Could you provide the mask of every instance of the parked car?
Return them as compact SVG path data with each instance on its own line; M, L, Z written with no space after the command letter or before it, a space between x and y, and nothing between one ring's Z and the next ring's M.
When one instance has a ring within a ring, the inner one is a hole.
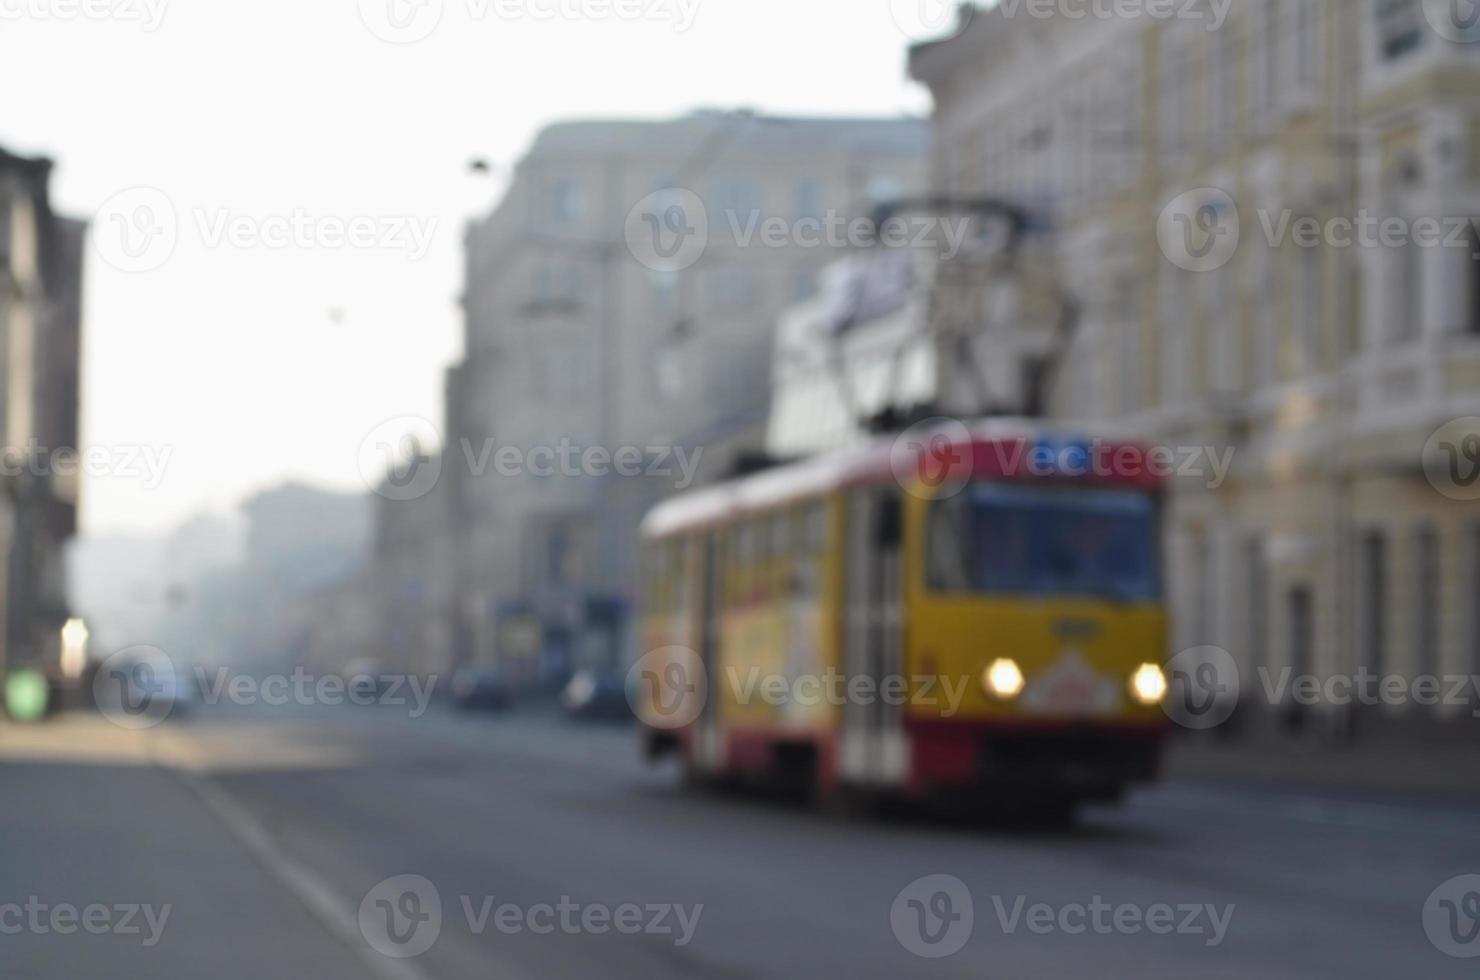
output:
M569 716L584 720L628 720L634 717L627 694L625 674L615 672L603 672L588 669L577 672L567 684L561 695L561 703Z
M485 709L502 711L511 708L513 703L513 690L503 673L493 668L465 668L455 673L452 680L451 691L455 706L465 710Z
M106 665L105 673L95 679L93 689L98 708L111 718L124 720L127 727L140 727L169 718L182 718L191 713L200 696L196 677L190 669L176 666L165 658L142 655L136 659L119 660Z

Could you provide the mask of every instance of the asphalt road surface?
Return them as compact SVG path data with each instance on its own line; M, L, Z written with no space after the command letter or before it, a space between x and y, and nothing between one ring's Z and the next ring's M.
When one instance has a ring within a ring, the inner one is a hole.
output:
M573 725L532 710L501 718L383 708L198 708L188 718L128 732L94 716L68 716L41 728L0 728L0 947L6 980L159 977L427 978L682 977L1262 978L1475 976L1480 954L1480 880L1458 877L1480 871L1480 809L1471 804L1363 798L1181 781L1141 792L1121 808L1091 811L1071 830L1032 832L915 815L850 821L770 800L683 791L672 770L645 767L627 730Z

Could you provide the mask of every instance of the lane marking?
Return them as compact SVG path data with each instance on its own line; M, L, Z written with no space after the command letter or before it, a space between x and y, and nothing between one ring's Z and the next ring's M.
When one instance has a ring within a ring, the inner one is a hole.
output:
M370 975L380 980L429 980L428 974L409 960L393 960L382 956L369 946L360 933L356 915L348 911L352 906L341 898L326 882L289 857L253 815L207 778L182 768L172 768L180 778L222 822L233 836L271 876L296 897L327 932L356 954Z

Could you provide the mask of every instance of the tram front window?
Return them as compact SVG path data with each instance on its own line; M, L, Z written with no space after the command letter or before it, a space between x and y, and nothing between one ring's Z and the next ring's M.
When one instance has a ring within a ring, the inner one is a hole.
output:
M1158 563L1157 509L1151 497L1132 491L1067 488L1035 488L982 484L953 498L936 502L931 511L928 548L928 583L935 592L1049 596L1092 596L1124 601L1153 601L1161 597Z

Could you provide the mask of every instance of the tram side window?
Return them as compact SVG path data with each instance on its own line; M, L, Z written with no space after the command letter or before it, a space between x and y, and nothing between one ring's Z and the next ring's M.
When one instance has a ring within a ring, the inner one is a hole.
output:
M791 580L791 594L799 599L813 599L821 594L823 585L825 540L826 536L826 512L825 503L817 502L808 504L797 511L796 518L794 571Z
M673 542L663 542L657 550L657 606L662 613L670 613L673 609Z
M761 581L764 600L783 597L790 591L792 550L790 515L787 511L779 511L765 519L763 527L767 539Z
M640 566L641 600L641 608L643 615L651 614L654 610L654 587L655 581L654 566L655 556L658 546L653 544L648 544L642 549Z
M660 594L661 582L661 555L664 546L662 542L653 542L644 549L642 574L643 590L643 605L646 613L650 615L661 611L662 606Z
M676 613L681 613L688 609L692 578L688 565L688 541L684 538L678 538L672 542L669 556L670 570L670 610Z
M745 607L753 601L758 547L756 528L754 520L745 520L735 525L731 532L730 576L728 589L731 607Z
M763 603L769 600L771 592L770 574L772 567L772 542L770 530L770 520L764 516L753 518L748 522L752 551L748 569L749 585L747 592L747 600L752 603Z
M719 608L727 610L736 605L735 587L737 579L735 561L735 537L733 528L726 528L716 533L715 539L716 556L714 561L718 580L713 584Z

